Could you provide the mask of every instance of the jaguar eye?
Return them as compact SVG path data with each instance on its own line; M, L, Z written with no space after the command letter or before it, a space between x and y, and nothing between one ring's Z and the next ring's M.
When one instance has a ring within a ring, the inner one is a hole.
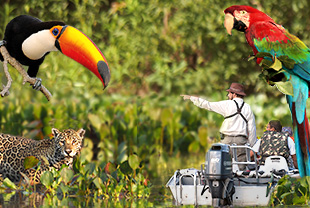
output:
M52 32L54 36L57 36L59 33L59 29L58 28L54 28Z

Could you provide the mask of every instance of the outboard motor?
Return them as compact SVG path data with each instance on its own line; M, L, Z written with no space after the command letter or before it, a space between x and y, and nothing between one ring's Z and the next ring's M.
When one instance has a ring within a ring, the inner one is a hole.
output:
M209 185L210 192L212 196L212 207L216 207L228 205L232 205L232 196L235 191L233 182L232 163L231 157L229 153L230 149L229 150L229 145L216 143L218 144L213 144L209 151L207 152L206 157L205 172L204 170L205 177Z

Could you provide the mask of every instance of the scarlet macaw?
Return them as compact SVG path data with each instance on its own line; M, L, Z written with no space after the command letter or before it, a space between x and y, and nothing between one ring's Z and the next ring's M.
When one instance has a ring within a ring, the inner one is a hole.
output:
M296 62L292 69L289 69L283 66L284 70L282 74L286 77L286 80L291 82L293 87L293 95L286 95L287 100L291 112L293 123L296 153L300 175L302 177L306 175L310 177L310 140L309 123L306 114L306 101L309 96L310 70L310 50L300 39L288 32L285 28L278 24L270 17L264 13L256 9L249 6L235 5L224 10L225 16L224 26L230 35L233 28L244 33L248 43L252 48L255 55L260 52L265 52L270 54L275 57L284 55ZM257 58L257 62L259 65L263 58Z

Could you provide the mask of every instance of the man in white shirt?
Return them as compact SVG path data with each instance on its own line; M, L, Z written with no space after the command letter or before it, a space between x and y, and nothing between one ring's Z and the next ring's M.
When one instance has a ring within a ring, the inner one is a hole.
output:
M221 101L217 102L210 102L204 99L195 96L185 95L181 95L184 100L190 99L195 105L206 110L213 111L224 116L224 120L220 129L222 137L221 143L232 145L231 144L243 145L249 142L250 146L254 145L257 139L256 137L256 133L255 118L250 106L243 101L243 97L246 96L243 85L238 83L232 83L229 89L225 90L228 92L228 100ZM245 152L240 150L236 152L238 156L238 161L245 161ZM243 165L239 165L240 170L246 167Z
M266 157L274 155L277 155L285 157L288 162L289 154L292 157L295 168L298 168L297 161L295 148L295 144L291 137L287 136L284 132L280 132L282 131L282 126L279 120L273 120L269 122L263 135L255 144L252 148L256 153L260 152L261 160L261 164L264 164Z

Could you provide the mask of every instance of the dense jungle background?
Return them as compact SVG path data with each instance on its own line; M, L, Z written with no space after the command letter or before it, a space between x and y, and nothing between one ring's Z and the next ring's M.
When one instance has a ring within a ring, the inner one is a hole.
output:
M61 130L68 128L84 128L86 132L85 148L81 155L85 160L111 162L119 164L125 161L132 155L136 155L143 173L151 182L160 175L163 168L169 166L169 162L174 161L175 168L182 168L182 158L189 160L203 156L212 143L219 140L219 129L223 119L220 115L197 108L192 104L181 99L180 94L198 95L213 101L227 99L225 91L233 81L243 83L247 94L245 101L250 104L256 117L257 137L261 135L268 121L272 119L279 119L285 125L291 125L291 119L284 95L259 78L261 70L254 61L247 61L252 52L243 34L233 30L233 36L228 35L223 25L224 17L223 10L234 4L246 4L262 10L310 46L310 3L305 0L270 1L256 0L221 1L215 0L118 0L0 0L0 38L2 40L7 23L16 16L23 14L32 15L44 21L60 20L82 31L96 43L107 59L111 72L111 82L104 91L99 79L82 66L58 52L49 53L41 67L38 76L43 80L43 84L53 95L52 100L48 102L42 93L34 90L27 84L22 86L22 78L13 67L9 68L13 81L9 96L0 99L0 132L40 139L47 137L51 134L51 128L55 127ZM1 72L2 82L6 83L5 76Z

